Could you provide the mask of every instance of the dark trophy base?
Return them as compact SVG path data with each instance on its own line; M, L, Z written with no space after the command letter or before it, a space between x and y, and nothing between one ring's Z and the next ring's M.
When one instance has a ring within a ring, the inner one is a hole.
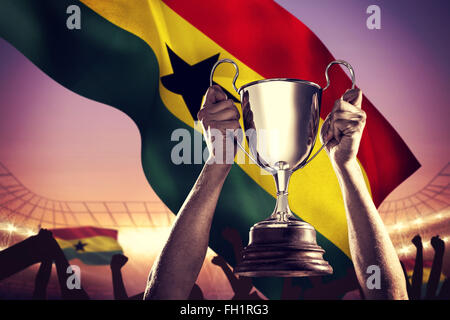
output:
M254 225L250 230L250 234L249 245L244 248L242 262L235 267L235 273L241 276L254 277L296 277L328 275L333 273L333 270L329 263L323 259L324 250L316 244L316 233L314 228L310 224L297 220L290 220L287 222L280 222L269 219Z

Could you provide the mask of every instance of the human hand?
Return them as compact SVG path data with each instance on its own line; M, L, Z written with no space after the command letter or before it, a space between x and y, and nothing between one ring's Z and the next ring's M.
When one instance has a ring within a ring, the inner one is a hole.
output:
M116 269L116 270L120 269L127 263L128 259L129 258L122 254L116 254L112 256L112 258L110 264L111 269Z
M358 89L350 89L338 100L336 100L333 109L326 119L322 127L320 136L322 144L327 142L326 149L331 161L339 166L344 165L351 161L356 159L362 135L366 120L366 113L361 109L362 97L362 91Z
M52 232L46 229L40 229L37 235L32 236L31 238L35 239L36 242L35 249L38 253L42 261L51 261L57 258L61 251L58 244L54 238Z
M430 241L433 248L436 252L438 252L442 253L445 249L445 244L443 240L438 237L440 236L437 235L433 237L432 236L431 241Z
M422 248L422 240L420 236L421 235L417 235L412 239L412 243L417 247L415 248Z
M214 264L218 266L221 266L226 265L226 262L224 258L220 256L216 256L212 258L211 262Z
M197 116L202 125L206 143L210 154L207 164L215 163L232 165L234 161L234 157L237 150L234 135L235 131L240 128L239 120L240 115L234 103L231 99L227 99L225 92L217 85L213 85L207 90L205 101Z

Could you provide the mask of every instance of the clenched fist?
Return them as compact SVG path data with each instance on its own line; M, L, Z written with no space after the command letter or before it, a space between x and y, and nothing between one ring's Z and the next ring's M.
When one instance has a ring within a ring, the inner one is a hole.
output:
M332 110L325 120L321 130L321 143L327 143L325 148L327 151L332 162L338 165L344 165L350 161L356 159L357 154L366 120L366 113L361 109L362 93L360 89L352 89L347 91L340 99L336 101Z
M203 127L203 132L210 155L207 163L232 164L237 150L235 140L235 131L240 129L239 119L240 115L236 107L231 99L227 99L227 97L223 90L217 85L213 85L208 90L206 94L205 101L197 116Z

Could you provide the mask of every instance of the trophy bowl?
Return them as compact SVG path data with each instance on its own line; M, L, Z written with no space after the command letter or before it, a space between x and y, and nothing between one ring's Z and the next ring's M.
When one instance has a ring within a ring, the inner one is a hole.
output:
M233 271L241 276L256 277L271 276L275 277L312 276L333 274L333 269L323 257L325 251L316 243L316 231L312 226L293 215L288 205L288 184L292 173L308 164L324 147L326 143L311 157L318 133L322 92L329 87L328 69L334 64L344 64L350 71L354 88L355 79L352 67L345 61L337 60L330 63L325 70L327 85L324 89L312 82L296 79L281 78L267 79L251 82L237 89L235 85L239 72L238 66L231 59L221 59L212 68L210 82L212 86L214 71L218 65L225 62L233 64L236 70L232 85L240 96L242 109L245 136L247 140L249 154L237 139L237 144L251 160L274 176L277 192L275 209L267 219L257 223L250 229L248 245L243 249L241 261Z

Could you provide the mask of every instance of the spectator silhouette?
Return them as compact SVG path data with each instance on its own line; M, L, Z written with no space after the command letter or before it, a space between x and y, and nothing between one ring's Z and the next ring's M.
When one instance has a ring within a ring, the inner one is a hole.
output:
M252 279L248 277L244 277L235 275L224 259L220 256L215 256L211 262L221 268L225 274L234 292L234 297L233 295L232 300L259 300L261 299L256 292L251 293L253 288Z
M406 282L406 286L411 288L409 295L409 299L414 300L420 300L422 290L423 276L423 250L422 239L420 235L416 235L411 241L416 248L416 259L414 263L414 269L411 283L409 285L408 276L405 274ZM402 271L405 273L406 270Z
M0 265L2 266L0 269L0 281L10 276L27 268L32 265L49 259L53 259L54 255L54 251L51 247L50 239L47 235L48 231L41 229L38 235L32 236L26 239L25 240L7 248L0 252Z
M414 269L412 278L411 289L411 295L408 297L412 300L420 300L421 296L421 291L423 280L423 249L422 240L420 235L416 235L412 240L412 242L416 248L416 255ZM409 281L406 282L409 283ZM406 277L407 280L407 276Z
M114 300L125 300L129 299L125 288L122 276L121 268L127 263L128 259L125 255L121 254L115 254L112 258L110 264L112 275L113 286Z
M358 283L355 272L353 268L348 268L346 271L346 275L342 278L326 282L326 277L310 277L308 278L312 285L311 288L304 289L299 286L293 285L293 278L287 278L284 280L281 300L295 300L303 296L304 299L324 299L328 300L337 299L340 297L344 297L344 295L351 292L353 296L357 295L358 299L362 299L363 295Z
M143 300L144 292L128 297L123 280L121 269L128 261L128 257L122 254L116 254L112 257L110 265L112 275L114 298L116 300ZM204 300L203 292L200 287L195 283L188 299L191 300Z
M337 299L338 297L342 297L347 293L355 290L359 290L359 295L361 299L365 299L364 298L361 288L359 286L355 271L353 268L347 268L345 276L342 278L334 280L330 282L326 283L324 281L327 277L308 277L312 284L312 288L304 290L303 299L321 299L330 300Z
M425 299L437 299L436 293L442 269L443 259L444 254L445 250L445 245L444 240L440 239L438 235L431 238L431 244L435 252L431 270L430 275L428 281Z
M215 256L211 262L221 268L225 274L231 286L234 293L232 300L261 300L261 298L256 291L251 293L254 287L251 278L241 276L237 276L234 272L226 262L221 256ZM225 240L229 242L232 246L235 258L236 264L240 263L243 257L241 256L243 248L242 238L237 230L230 228L226 228L222 231L222 235Z
M425 299L450 299L450 287L449 278L447 277L442 286L438 295L437 290L442 269L443 258L445 250L445 242L437 235L431 238L431 244L435 252L425 294ZM412 243L417 247L416 256L413 274L412 277L412 283L410 285L406 270L402 262L403 271L405 275L409 298L412 300L421 300L421 293L423 278L423 248L421 236L417 235L412 239Z
M51 260L46 260L42 261L35 279L35 285L32 298L35 300L45 300L47 297L47 288L51 274L53 261Z
M300 286L293 285L293 278L289 277L284 279L282 292L281 297L282 300L298 300L303 290Z
M243 245L241 237L238 231L235 229L227 227L222 232L222 237L232 245L233 250L236 264L238 264L241 262L242 258Z
M49 272L51 272L51 265L50 261L54 261L56 268L58 280L60 285L61 295L63 299L67 299L80 300L89 299L89 297L83 288L77 289L69 289L67 285L67 280L72 275L67 273L67 268L70 266L61 249L56 241L53 237L51 232L45 229L40 229L39 233L24 240L0 252L0 264L3 268L0 268L0 281L36 263L42 262L37 275L35 283L36 285L33 296L39 299L46 295L46 289L48 282Z

